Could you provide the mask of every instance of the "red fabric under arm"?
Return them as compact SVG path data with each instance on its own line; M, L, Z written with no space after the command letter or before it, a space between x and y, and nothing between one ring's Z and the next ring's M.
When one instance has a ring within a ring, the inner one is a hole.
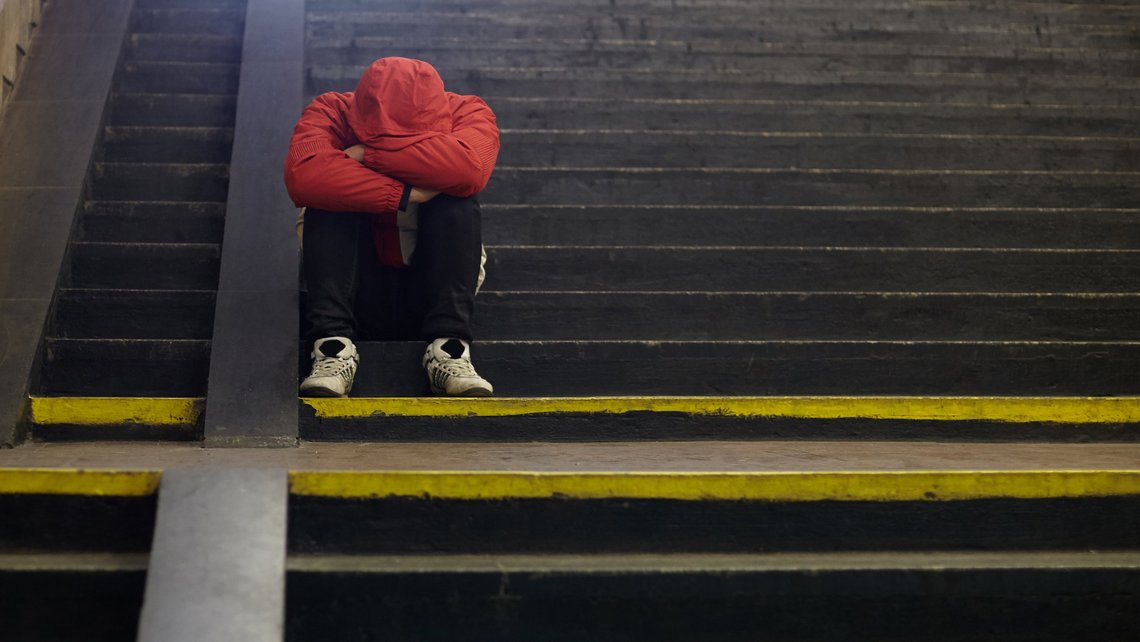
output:
M304 111L294 130L285 164L284 178L289 195L298 207L312 207L329 211L368 212L379 214L391 214L397 210L405 187L403 182L368 168L345 155L343 150L357 143L344 117L352 95L329 92L317 97Z

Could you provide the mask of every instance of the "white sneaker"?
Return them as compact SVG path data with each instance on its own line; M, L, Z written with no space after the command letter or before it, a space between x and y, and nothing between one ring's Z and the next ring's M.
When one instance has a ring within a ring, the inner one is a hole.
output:
M432 393L437 395L483 397L493 396L493 386L477 374L470 360L470 345L465 341L452 338L440 338L428 345L423 358L423 364L431 386Z
M300 395L311 397L346 397L351 390L355 373L359 363L359 355L352 341L344 337L328 337L315 341L312 353L313 363L311 374L300 384Z

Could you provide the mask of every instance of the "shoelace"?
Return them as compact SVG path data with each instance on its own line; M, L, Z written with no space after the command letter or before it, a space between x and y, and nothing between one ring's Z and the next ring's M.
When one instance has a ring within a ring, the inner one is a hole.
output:
M460 377L479 377L469 359L457 358L447 359L439 360L440 366L453 376Z
M311 376L342 376L355 362L350 358L324 357L317 360L313 367Z

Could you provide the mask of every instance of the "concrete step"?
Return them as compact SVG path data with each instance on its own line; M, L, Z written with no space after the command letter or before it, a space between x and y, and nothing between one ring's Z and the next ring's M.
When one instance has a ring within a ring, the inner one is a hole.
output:
M1140 346L1136 342L892 341L629 341L480 341L473 347L473 359L480 373L494 384L498 395L512 397L662 395L1125 395L1135 393L1135 376L1140 370ZM362 363L352 393L357 396L412 397L428 395L428 383L421 366L424 343L410 342L359 342ZM304 346L299 351L298 371L307 375L312 363Z
M615 166L620 167L734 167L889 169L955 169L1128 171L1140 166L1140 138L1113 138L940 134L883 134L764 131L665 131L587 128L570 130L537 130L503 129L499 162L504 166L529 167ZM130 160L150 160L144 156Z
M170 33L227 35L240 37L243 35L245 14L244 6L231 8L199 8L195 6L190 8L177 7L173 8L154 8L138 7L132 13L129 31L133 33Z
M299 400L300 434L334 453L339 447L335 442L374 442L373 448L421 449L413 458L419 463L424 451L445 444L477 450L480 443L524 443L556 450L539 459L547 469L554 465L550 456L572 457L576 449L607 448L608 462L650 462L665 467L678 465L638 451L648 444L688 444L685 449L718 448L731 454L733 466L756 466L757 458L738 459L738 447L760 441L783 440L785 446L827 450L821 442L848 440L838 451L848 453L853 439L864 449L875 449L874 439L891 440L893 445L880 447L873 454L894 464L897 449L921 450L932 442L951 442L955 445L934 446L958 457L999 442L1063 453L1064 445L1099 441L1101 451L1115 444L1113 453L1126 460L1129 446L1140 442L1140 397L980 396L927 396L655 396L450 398L442 397L399 397L305 398ZM37 441L76 441L110 439L201 440L204 397L132 397L32 396L29 406ZM345 460L377 466L376 451ZM696 461L711 467L706 455L685 459L686 467ZM816 469L828 469L827 458L812 457ZM1017 468L1000 454L987 450L993 460ZM794 451L792 467L802 466L803 451ZM624 442L625 454L613 454L614 442ZM386 458L402 463L400 456L385 449ZM1061 455L1066 465L1074 461L1072 453Z
M865 501L876 474L834 475L838 494L813 494L830 476L781 475L781 487L796 499L744 492L745 485L722 484L718 475L526 473L357 473L292 473L291 480L288 626L292 637L317 640L333 631L415 632L417 639L452 639L460 628L465 639L529 639L553 630L576 632L557 639L579 639L625 631L632 638L745 640L764 633L794 639L852 639L852 632L876 639L903 639L921 629L923 639L951 639L999 624L1011 639L1033 639L1101 624L1124 631L1133 627L1132 609L1120 603L1096 606L1105 594L1130 595L1139 577L1134 538L1103 519L1135 498L1001 498L1002 475L992 476L991 496L953 497L954 474L917 483L920 476L896 475L884 501ZM871 617L879 600L889 605L892 618ZM804 625L822 608L831 615L820 626ZM1055 621L1049 605L1075 609ZM1125 619L1090 617L1089 612L1129 614ZM961 471L958 479L980 481L983 474ZM1104 548L1120 550L1117 557L1087 552ZM913 622L954 621L926 628Z
M955 248L851 248L699 247L695 246L643 247L489 246L486 286L487 291L694 291L746 292L766 291L899 292L1132 292L1140 274L1140 250L1058 250Z
M397 37L432 39L459 37L482 43L511 39L655 40L668 41L719 40L741 42L847 42L853 46L888 44L904 46L1010 46L1060 48L1091 48L1129 50L1128 41L1136 36L1135 12L1069 12L1074 17L1034 15L1040 5L1028 5L1026 13L1019 17L989 15L964 9L951 16L930 15L911 9L890 14L859 14L857 10L824 10L811 15L795 15L794 6L785 6L766 16L752 11L727 12L719 8L647 12L643 10L598 11L590 6L568 12L553 6L545 12L529 6L526 11L448 11L387 7L383 10L309 13L306 26L307 42L318 47L350 47L353 39Z
M684 168L564 167L525 168L498 165L481 199L489 203L515 205L723 205L883 207L959 207L1130 208L1138 201L1137 172L1115 172L993 170L822 169L701 167Z
M187 163L95 162L90 173L91 184L88 191L89 197L94 200L127 201L170 201L223 202L227 199L229 169L228 164L216 163Z
M210 342L204 340L83 339L62 339L49 337L44 340L44 354L38 394L58 396L119 396L129 391L133 396L183 397L199 397L205 395Z
M658 443L674 440L723 443L781 440L803 444L820 441L880 439L914 443L953 442L958 453L967 443L1022 442L1072 443L1090 441L1119 444L1140 442L1140 397L974 396L936 396L907 395L682 396L510 397L481 398L401 397L302 398L299 409L301 436L324 443L343 440L347 442L454 443L552 442L564 445L575 442L611 442ZM124 434L134 433L142 417L173 432L177 426L165 417L188 417L181 424L193 424L182 400L154 400L154 404L137 409L145 399L110 406L111 400L35 398L32 407L40 437L46 428L63 438L75 439L91 433L93 423L112 424L133 423ZM622 455L642 462L640 453Z
M124 60L135 62L146 61L217 63L240 63L241 51L241 35L184 34L180 33L133 33L128 35L124 51Z
M72 243L70 286L80 288L181 290L212 290L216 288L221 251L219 244L89 242L85 241Z
M233 127L236 108L236 95L131 93L114 92L110 98L108 121L110 125L125 126Z
M29 398L29 420L35 440L45 442L53 441L86 442L112 440L152 441L170 445L174 442L185 441L197 442L202 440L205 399L201 397L129 397L101 396L93 397L69 395L65 396L33 396Z
M133 639L142 605L147 565L147 554L128 553L0 554L0 590L6 597L0 605L0 615L6 623L6 636L14 640L105 641Z
M634 39L627 40L567 39L498 39L477 43L468 38L410 38L385 36L354 38L350 41L318 41L309 48L307 63L310 67L369 65L379 54L425 59L440 67L597 67L614 69L656 67L685 70L805 73L821 72L978 73L1065 75L1130 76L1140 65L1140 57L1131 52L1088 49L1012 46L998 41L988 46L922 46L909 44L846 42L751 42L693 39L667 41Z
M7 516L0 523L0 595L0 615L5 623L5 638L15 640L110 640L133 639L141 606L156 507L157 473L120 471L110 474L100 471L14 470L0 467L0 510Z
M464 94L530 97L616 97L625 98L819 100L918 102L934 104L957 103L1048 104L1104 106L1136 106L1136 83L1128 79L1082 75L1044 77L1021 74L980 74L869 72L826 72L805 73L684 70L655 67L632 69L537 67L439 68L442 78L450 90ZM365 67L361 66L325 66L308 69L305 88L310 95L330 91L351 91Z
M581 555L615 554L696 553L930 552L1130 551L1136 547L1137 510L1136 471L956 470L695 472L454 471L443 472L406 470L297 471L290 474L290 523L288 548L290 555Z
M836 0L693 0L550 0L541 6L551 11L564 12L579 9L592 9L598 11L672 9L700 9L719 8L723 10L753 9L759 11L811 11L845 9L855 9L869 11L963 11L988 12L1006 15L1018 11L1039 10L1043 16L1061 13L1109 11L1127 11L1134 6L1126 1L1112 0L1085 0L1079 1L1051 0L1002 2L993 0L865 0L856 6ZM424 10L481 11L489 8L513 11L532 5L526 0L410 0L399 4L409 10ZM311 11L337 11L382 10L391 6L389 0L312 0L309 5ZM184 3L192 0L153 0L158 3ZM217 2L236 2L236 0L217 0Z
M248 0L136 0L135 7L141 9L168 9L177 8L186 9L199 8L222 9L232 9L236 10L245 8Z
M569 97L562 98L486 96L502 127L522 129L596 129L600 128L648 130L714 130L747 132L818 131L831 133L1020 135L1134 137L1140 134L1140 109L1073 106L993 105L941 105L900 102L891 103L779 100L697 99L636 99Z
M478 298L475 335L487 340L622 340L629 339L674 341L743 340L889 340L1026 341L1140 340L1140 330L1134 322L1140 295L1028 295L831 293L797 292L780 293L634 292L610 293L483 292ZM107 337L102 332L130 332L129 310L121 311L110 328L102 330L104 319L113 315L101 306L129 306L126 295L88 295L83 298L83 330Z
M229 163L233 139L233 128L109 126L104 129L101 146L101 159L106 162L119 162L213 164Z
M579 246L647 246L658 245L737 246L743 238L758 246L811 247L925 247L1130 249L1140 234L1140 209L946 207L942 208L743 206L596 205L504 205L482 204L484 242L490 245Z
M209 339L212 335L215 298L215 292L211 290L109 290L61 288L57 294L54 326L50 335L58 338L137 339Z
M224 223L225 207L222 203L121 201L85 201L76 240L95 242L179 243L213 244L222 237Z
M153 94L187 93L192 94L236 94L237 90L240 64L232 63L127 61L121 65L115 86L118 92Z
M894 558L911 566L873 567L874 555L722 556L688 555L632 556L311 556L292 558L288 563L287 635L294 640L325 640L330 634L348 639L361 630L420 640L529 640L633 639L743 641L761 638L829 640L880 639L956 640L968 638L980 631L999 631L1005 640L1073 640L1088 635L1126 638L1137 627L1135 587L1139 582L1135 554L1120 554L1115 564L1096 554L1010 554L998 556L932 553Z

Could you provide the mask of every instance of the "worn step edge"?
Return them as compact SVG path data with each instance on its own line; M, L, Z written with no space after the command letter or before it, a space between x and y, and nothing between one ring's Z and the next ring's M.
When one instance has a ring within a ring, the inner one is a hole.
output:
M288 557L286 567L289 572L316 573L371 573L394 574L423 573L527 573L589 575L604 575L646 572L656 574L681 571L693 572L783 572L900 570L925 571L1012 569L1040 570L1115 569L1140 569L1140 552L1128 551L1094 552L1048 551L923 551L849 552L727 554L723 553L699 553L541 554L415 554L395 555L373 554L293 554Z
M156 495L162 473L156 470L96 469L64 468L0 468L0 495L65 495L134 497Z
M611 397L488 398L484 399L412 397L304 398L302 403L312 408L318 418L326 419L377 416L398 417L501 417L556 414L603 415L633 413L679 413L687 415L750 418L776 417L810 419L834 419L857 418L885 420L946 421L991 421L1015 423L1111 424L1140 423L1140 397L910 397L896 396L678 397L627 396Z
M47 572L89 572L93 573L135 571L146 571L149 563L149 553L139 553L84 552L85 553L32 553L0 554L0 572L42 573Z
M34 396L30 399L30 418L34 425L106 426L113 425L173 426L193 426L199 424L205 405L205 399L198 397L44 397Z
M591 472L379 471L291 471L288 478L291 495L355 500L403 497L426 499L467 500L560 499L644 499L690 501L784 501L807 502L830 501L958 501L993 498L1035 499L1127 496L1140 495L1140 470L1025 470L1011 471L957 470L945 471L724 472Z

